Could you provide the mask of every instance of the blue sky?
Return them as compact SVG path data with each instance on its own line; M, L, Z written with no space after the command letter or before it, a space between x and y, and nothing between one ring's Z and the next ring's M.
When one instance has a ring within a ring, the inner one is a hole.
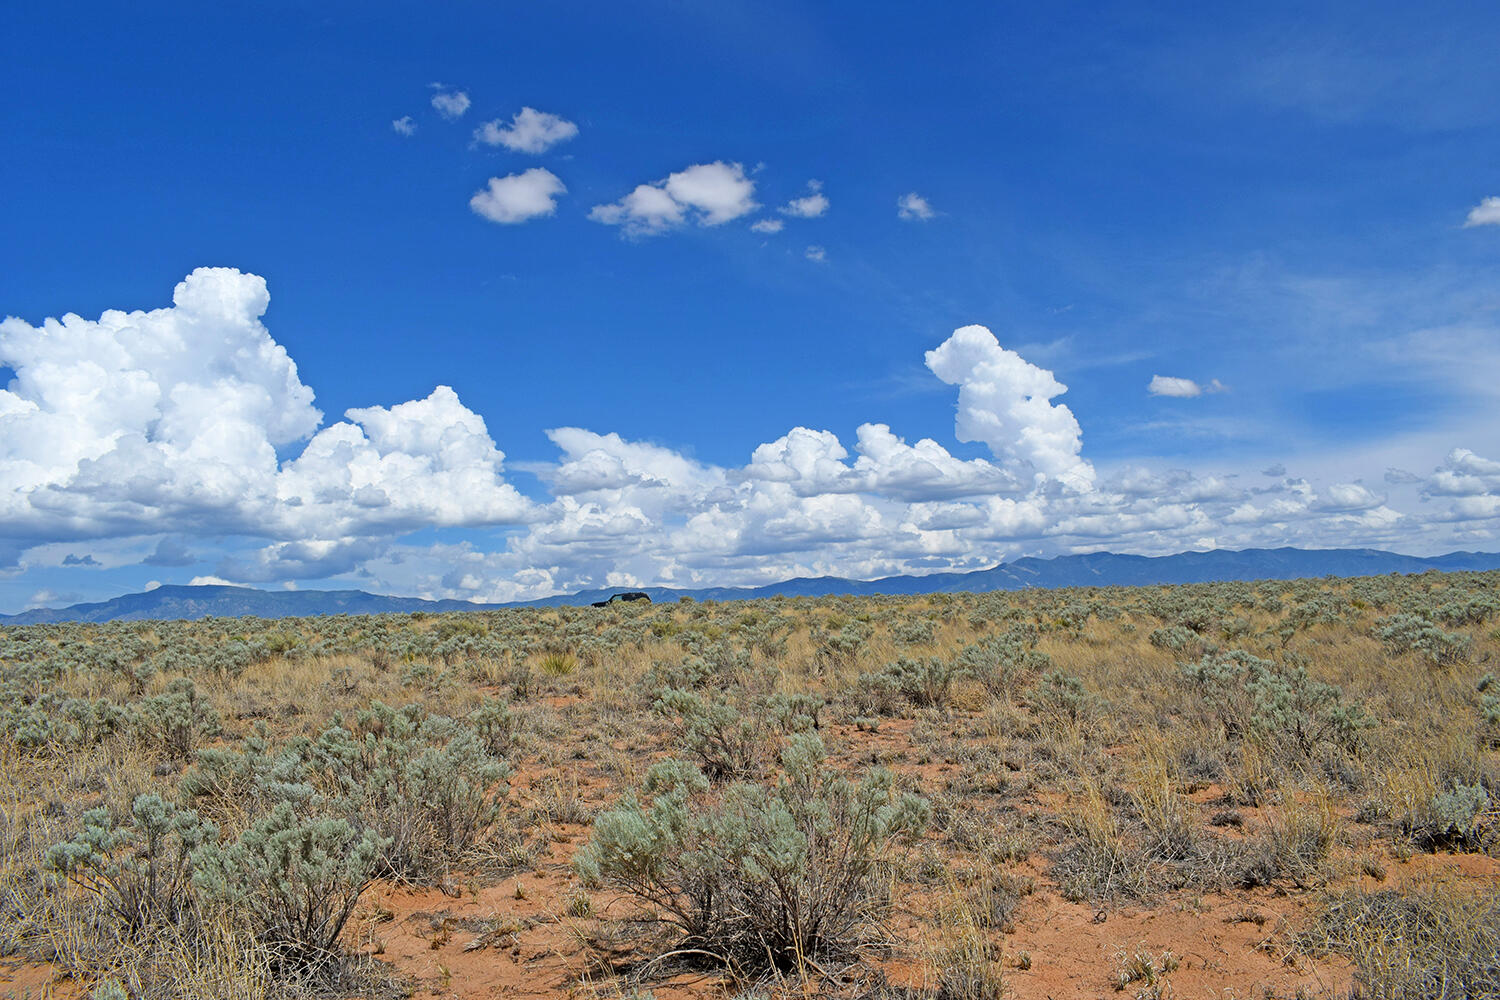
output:
M986 565L1020 555L1274 545L1375 546L1413 553L1500 548L1500 200L1500 15L1491 4L1260 4L1229 11L1197 4L946 5L935 12L875 3L416 5L10 5L3 14L0 312L0 506L0 611L199 579L501 600L597 585L758 583L798 574L878 575Z

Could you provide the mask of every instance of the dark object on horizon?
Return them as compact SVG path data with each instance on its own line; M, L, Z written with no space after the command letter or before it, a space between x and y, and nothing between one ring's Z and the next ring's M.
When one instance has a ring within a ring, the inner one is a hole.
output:
M623 592L614 594L606 600L591 603L591 607L605 607L617 602L627 602L644 601L648 604L652 602L650 595L644 592Z

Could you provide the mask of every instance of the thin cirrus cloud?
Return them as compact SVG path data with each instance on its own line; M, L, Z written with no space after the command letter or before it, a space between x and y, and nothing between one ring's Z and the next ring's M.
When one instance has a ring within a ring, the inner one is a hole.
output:
M1148 387L1148 393L1153 396L1159 396L1175 398L1193 398L1209 393L1223 392L1227 388L1216 378L1202 385L1191 379L1180 377L1153 375Z
M703 227L718 226L748 214L760 206L754 199L755 182L747 177L741 163L716 162L692 165L655 183L641 184L617 202L595 205L588 217L602 224L621 227L622 233L632 237L658 235L683 226L690 220Z
M1465 228L1487 225L1500 225L1500 197L1486 197L1468 213L1464 224Z
M932 219L936 213L926 198L916 192L912 191L900 196L897 201L898 215L901 219L911 221L926 221Z
M475 141L490 146L502 146L511 151L536 155L544 152L556 145L576 137L579 131L576 124L557 115L539 111L528 106L513 116L509 125L503 125L500 118L484 123L474 132Z
M409 115L392 120L392 128L397 134L408 137L414 135L417 130L417 125L411 116Z
M535 218L553 215L556 209L556 196L566 193L566 187L559 178L544 168L535 167L521 173L499 178L490 178L487 187L475 193L469 201L471 210L479 216L497 224L512 225L523 223Z

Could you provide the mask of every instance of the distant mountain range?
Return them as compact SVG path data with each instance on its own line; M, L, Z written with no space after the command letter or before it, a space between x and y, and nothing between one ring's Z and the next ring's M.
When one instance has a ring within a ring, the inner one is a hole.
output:
M699 600L736 600L777 596L894 595L1094 586L1127 586L1245 580L1362 576L1429 571L1478 571L1500 569L1500 553L1458 552L1432 557L1417 557L1370 549L1315 550L1280 548L1191 552L1155 557L1102 553L1041 559L1025 558L984 570L859 581L833 577L799 578L754 588L679 589L652 587L588 590L525 602L490 604L377 595L357 590L325 591L269 591L233 586L162 586L150 591L58 609L35 609L9 616L0 615L0 625L249 616L268 618L330 615L493 610L505 607L587 605L628 589L644 590L655 601L672 601L684 596Z

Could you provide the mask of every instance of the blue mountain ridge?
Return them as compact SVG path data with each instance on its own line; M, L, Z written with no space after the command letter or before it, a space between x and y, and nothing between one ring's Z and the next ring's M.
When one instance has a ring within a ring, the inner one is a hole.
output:
M1324 577L1346 577L1436 571L1480 571L1500 569L1500 553L1457 552L1431 557L1418 557L1371 549L1284 549L1211 550L1152 557L1101 553L1046 558L1024 558L983 570L895 576L866 581L833 577L797 578L758 587L678 589L662 587L592 589L529 601L492 604L381 595L355 590L270 591L225 585L191 586L164 585L150 591L56 609L34 609L0 618L0 625L243 617L273 618L394 613L498 610L502 608L586 605L627 589L647 592L657 602L689 597L698 600L742 600L777 596L898 595L1098 586L1130 586Z

